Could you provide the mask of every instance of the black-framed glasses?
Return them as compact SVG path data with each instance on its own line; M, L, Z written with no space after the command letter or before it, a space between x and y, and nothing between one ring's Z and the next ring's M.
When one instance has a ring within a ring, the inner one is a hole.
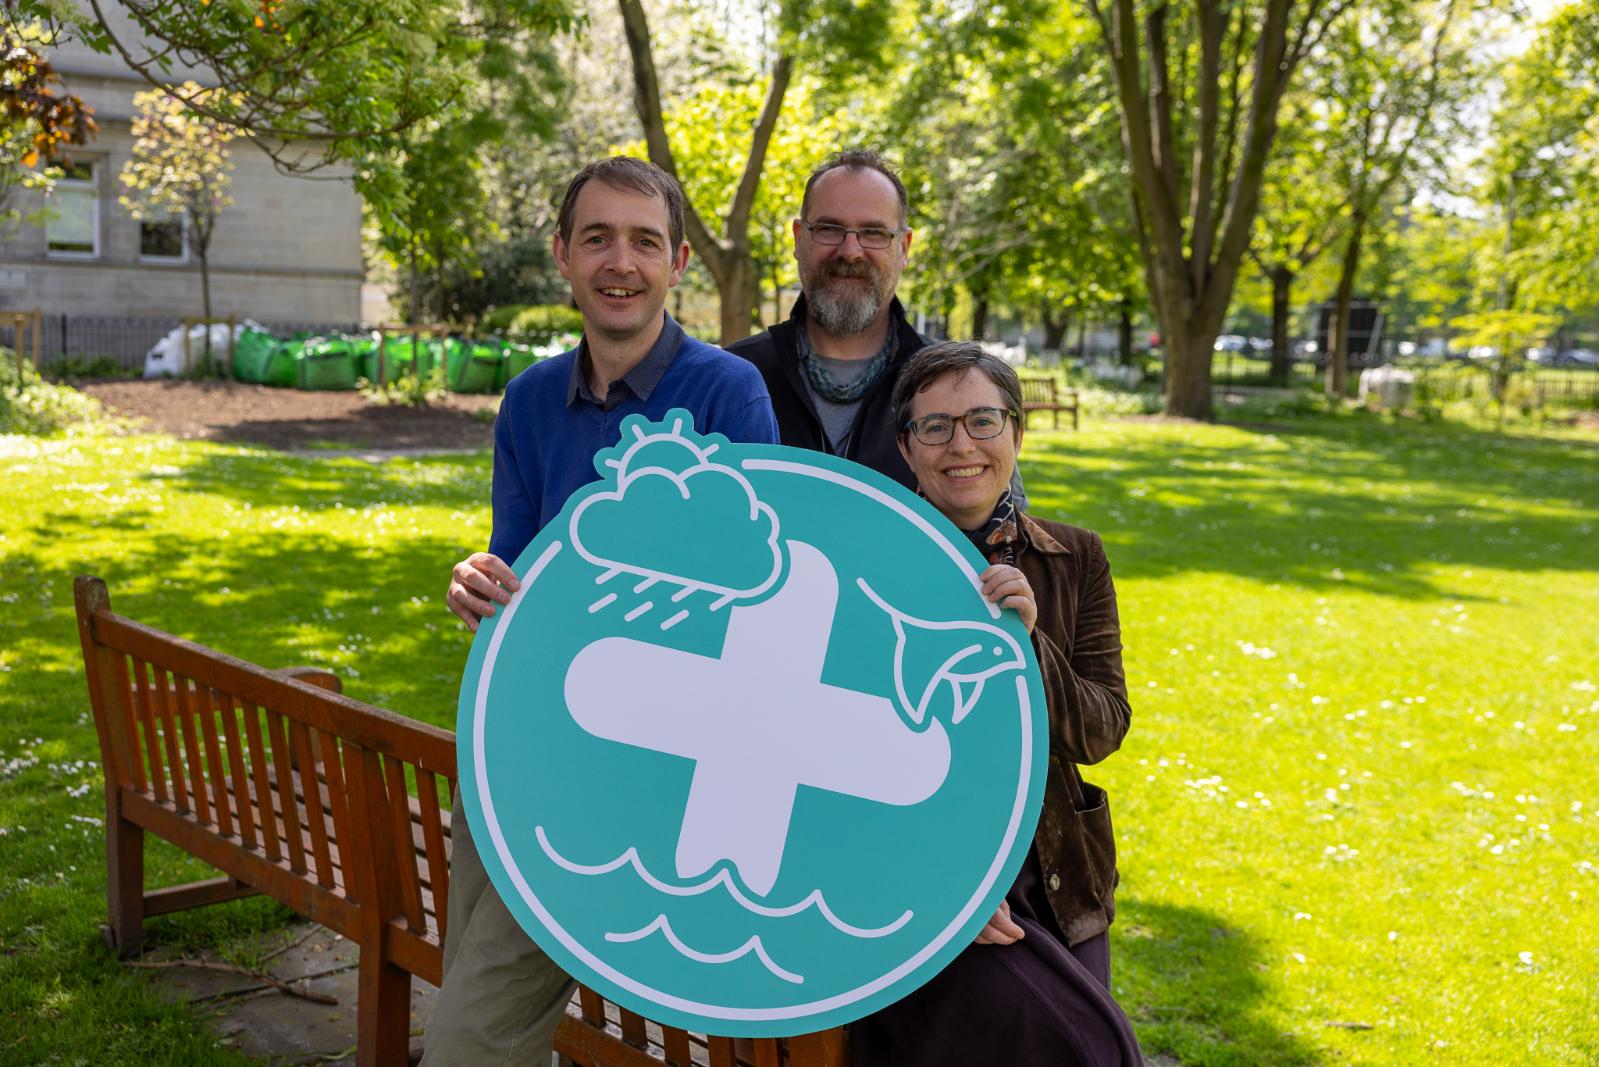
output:
M861 248L871 250L882 250L890 247L903 230L878 227L849 228L830 223L813 223L800 218L800 223L805 226L814 241L823 246L838 246L843 244L849 235L854 234Z
M956 423L964 425L968 436L973 440L987 440L998 436L1005 430L1008 420L1015 414L1008 409L997 407L975 407L959 416L941 413L930 414L918 419L906 421L905 427L924 445L942 445L952 440Z

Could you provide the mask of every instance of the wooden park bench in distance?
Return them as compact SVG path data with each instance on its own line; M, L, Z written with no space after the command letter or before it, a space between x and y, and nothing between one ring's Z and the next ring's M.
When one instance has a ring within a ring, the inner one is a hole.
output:
M1062 389L1058 379L1053 376L1028 376L1018 375L1022 390L1024 424L1028 414L1037 411L1051 412L1054 429L1060 429L1060 413L1070 413L1073 431L1079 430L1079 402L1078 391L1073 388Z
M349 939L359 947L356 1058L365 1067L408 1062L411 977L440 984L449 882L450 796L457 778L455 734L340 695L337 676L314 668L268 670L116 615L102 580L80 576L73 587L87 680L105 777L109 921L106 940L123 957L138 951L144 918L261 893ZM582 987L555 1034L561 1064L585 1067L845 1067L846 1055L842 1029L786 1039L736 1040L660 1026ZM220 870L218 878L145 891L142 844L149 831Z

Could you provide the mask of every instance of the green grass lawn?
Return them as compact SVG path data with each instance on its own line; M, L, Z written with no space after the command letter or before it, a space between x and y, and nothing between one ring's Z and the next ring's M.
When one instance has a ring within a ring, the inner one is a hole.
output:
M1123 870L1113 953L1114 984L1146 1047L1184 1064L1573 1064L1599 1061L1599 502L1599 448L1589 439L1504 435L1355 414L1258 428L1090 420L1080 435L1035 433L1023 469L1036 512L1101 531L1117 577L1135 719L1125 748L1087 776L1111 790ZM351 695L449 726L469 638L441 605L447 566L488 538L488 456L401 460L378 466L144 437L48 442L0 437L0 975L0 1063L233 1063L184 1012L159 1005L142 976L110 962L96 932L105 905L99 758L79 666L70 588L74 574L106 578L118 611L267 665L322 664L339 670ZM149 922L148 944L217 947L282 922L284 911L257 899ZM202 875L194 862L155 842L148 869L152 883Z

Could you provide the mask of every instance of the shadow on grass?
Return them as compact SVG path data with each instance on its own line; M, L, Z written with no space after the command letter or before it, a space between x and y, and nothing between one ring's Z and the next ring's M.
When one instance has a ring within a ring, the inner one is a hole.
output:
M1127 897L1119 900L1117 918L1112 927L1112 985L1134 1025L1146 1056L1170 1056L1186 1067L1213 1067L1269 1064L1282 1067L1319 1062L1315 1050L1259 1014L1269 992L1263 976L1268 963L1258 942L1247 932L1228 926L1218 916L1200 909L1148 903Z
M1511 437L1444 425L1395 425L1370 415L1306 420L1268 428L1230 427L1246 436L1228 443L1175 422L1167 433L1118 439L1110 449L1064 434L1030 439L1023 468L1034 513L1091 527L1104 536L1117 577L1147 578L1206 571L1313 589L1362 589L1383 596L1472 599L1471 588L1443 588L1432 572L1439 565L1521 571L1592 571L1599 561L1599 449L1564 441Z
M108 583L113 611L264 666L320 665L340 673L347 694L438 725L453 728L459 680L472 639L443 605L449 568L463 547L439 537L402 537L370 547L312 532L279 530L179 546L149 536L137 514L94 517L62 512L43 519L21 551L12 551L0 569L0 582L53 591L55 609L25 625L16 619L15 639L36 641L62 656L36 657L33 684L54 687L52 692L83 693L71 597L74 577L92 573ZM80 546L103 542L107 529L118 532L113 548L96 558ZM0 624L0 638L14 627Z

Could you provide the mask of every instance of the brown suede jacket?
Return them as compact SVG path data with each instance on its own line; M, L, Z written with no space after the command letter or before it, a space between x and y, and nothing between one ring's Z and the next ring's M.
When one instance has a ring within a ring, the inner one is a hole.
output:
M1039 613L1032 639L1042 673L1050 724L1050 753L1043 808L1034 841L1051 907L1069 944L1076 944L1105 932L1114 916L1114 890L1118 880L1113 833L1105 790L1083 781L1077 766L1097 763L1118 749L1130 725L1130 707L1123 673L1117 604L1108 563L1099 536L1085 529L1022 515L1023 546L1016 560L1034 591Z

